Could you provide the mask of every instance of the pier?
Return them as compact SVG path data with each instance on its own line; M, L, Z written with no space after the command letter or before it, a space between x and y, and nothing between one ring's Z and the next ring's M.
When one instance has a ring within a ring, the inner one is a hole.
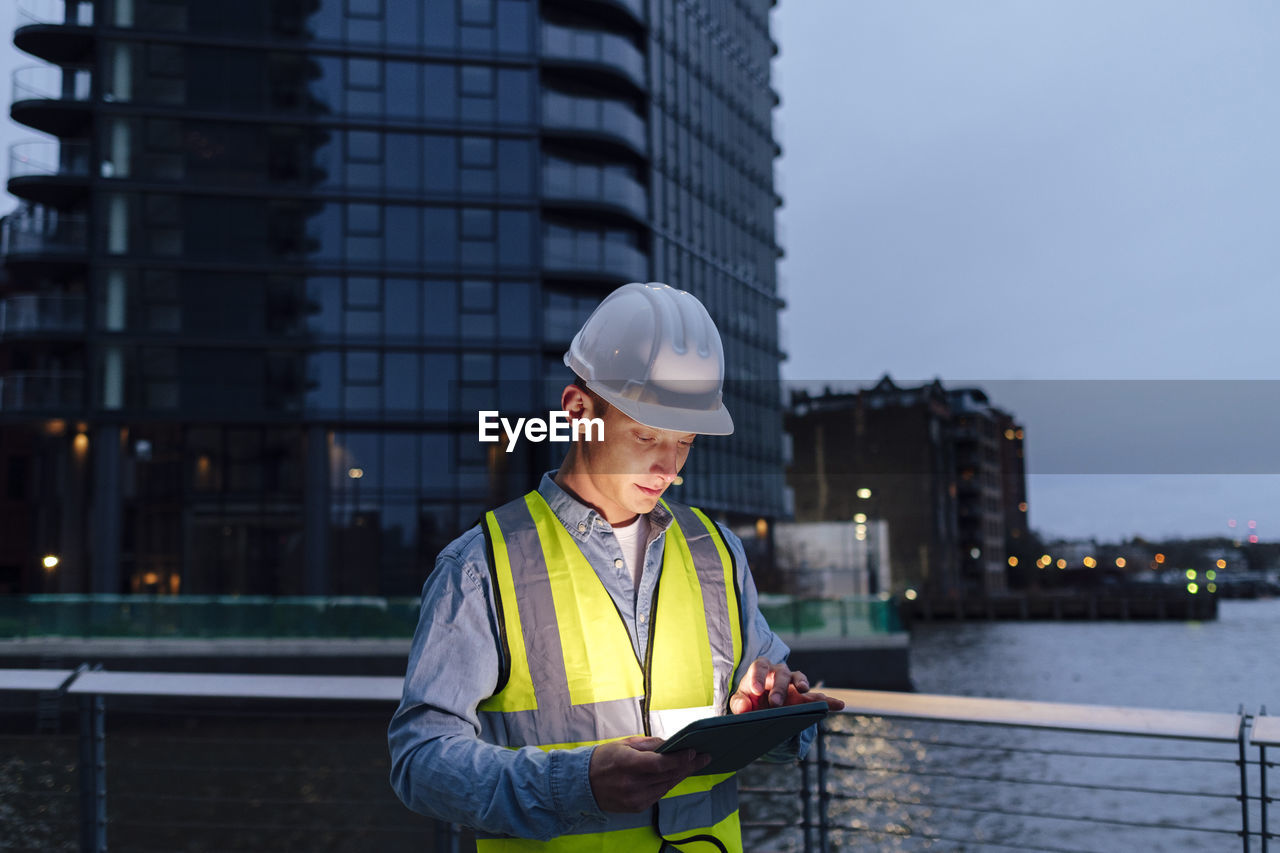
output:
M1157 620L1202 621L1217 619L1218 596L1206 593L1192 594L1180 588L1162 589L1117 589L1097 588L1023 592L999 595L920 596L914 600L903 599L900 603L900 613L904 622L952 620Z

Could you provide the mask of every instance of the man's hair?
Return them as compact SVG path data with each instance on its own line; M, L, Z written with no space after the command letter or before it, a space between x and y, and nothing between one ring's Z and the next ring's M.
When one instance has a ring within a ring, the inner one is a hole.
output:
M593 406L596 410L595 415L602 418L611 405L597 393L588 387L583 379L575 374L574 380L572 384L580 389L591 399Z

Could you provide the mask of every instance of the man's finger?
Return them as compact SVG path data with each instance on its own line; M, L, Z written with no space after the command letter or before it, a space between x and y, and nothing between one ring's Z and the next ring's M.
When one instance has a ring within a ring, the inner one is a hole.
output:
M782 706L786 700L788 689L791 683L791 672L785 663L778 663L771 668L769 676L769 704L773 706Z
M766 689L766 679L770 671L770 662L764 658L757 658L752 665L750 675L750 685L754 688L751 692L755 695L763 695Z

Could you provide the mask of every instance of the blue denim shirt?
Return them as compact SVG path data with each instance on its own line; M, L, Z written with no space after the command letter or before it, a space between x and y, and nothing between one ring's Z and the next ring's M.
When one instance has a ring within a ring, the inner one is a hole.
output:
M411 648L401 703L388 727L392 785L403 803L415 812L499 834L541 839L562 835L603 818L591 790L588 772L593 747L544 751L533 746L514 750L481 741L477 705L494 692L499 674L496 613L482 534L477 524L442 550L423 590L419 622ZM650 533L638 591L627 568L614 566L624 556L609 524L597 512L556 485L551 472L543 476L538 491L582 548L622 615L639 659L647 645L652 593L659 577L669 513L659 504L649 515ZM741 664L733 679L734 690L751 662L760 657L783 662L790 650L770 629L758 608L758 597L739 538L721 527L736 560L747 627ZM770 752L766 759L783 761L802 756L815 733L813 728Z

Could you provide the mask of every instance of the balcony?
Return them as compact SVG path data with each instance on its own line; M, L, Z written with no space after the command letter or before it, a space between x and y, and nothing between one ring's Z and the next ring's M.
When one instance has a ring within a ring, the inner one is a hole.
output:
M647 255L639 249L628 244L609 241L588 235L567 236L548 236L543 239L543 267L546 271L580 277L615 279L620 282L647 280L649 263Z
M15 121L57 137L86 137L90 117L89 104L92 92L92 77L88 71L62 68L46 65L33 65L16 69L13 73L11 95L11 115Z
M93 49L92 28L94 21L94 5L92 0L18 0L14 43L21 50L58 65L88 65L91 61Z
M3 227L0 231L0 255L4 255L6 263L40 262L58 264L82 264L86 262L88 251L88 220L84 214L67 214L47 207L24 207L3 219Z
M542 30L542 57L544 61L550 60L575 66L587 65L600 67L620 76L641 90L645 88L645 57L627 38L616 34L579 29L544 23Z
M17 372L0 375L0 412L64 412L69 409L79 409L83 402L84 374L77 371L56 372Z
M544 94L542 104L542 127L547 130L563 132L573 136L588 136L601 137L618 142L635 153L645 156L647 151L646 122L623 101L567 95L549 90Z
M644 186L624 171L599 166L564 163L553 163L543 167L543 198L548 201L577 203L591 207L606 207L620 209L642 223L648 220L648 196Z
M21 199L58 208L65 207L83 200L87 192L89 172L89 146L87 142L61 142L45 140L15 142L9 149L9 191Z
M22 337L38 337L54 334L75 334L83 331L85 323L85 298L80 295L23 294L0 300L0 339L10 339Z
M644 0L548 0L545 6L560 6L579 15L585 12L603 21L609 21L615 24L633 27L645 25Z

